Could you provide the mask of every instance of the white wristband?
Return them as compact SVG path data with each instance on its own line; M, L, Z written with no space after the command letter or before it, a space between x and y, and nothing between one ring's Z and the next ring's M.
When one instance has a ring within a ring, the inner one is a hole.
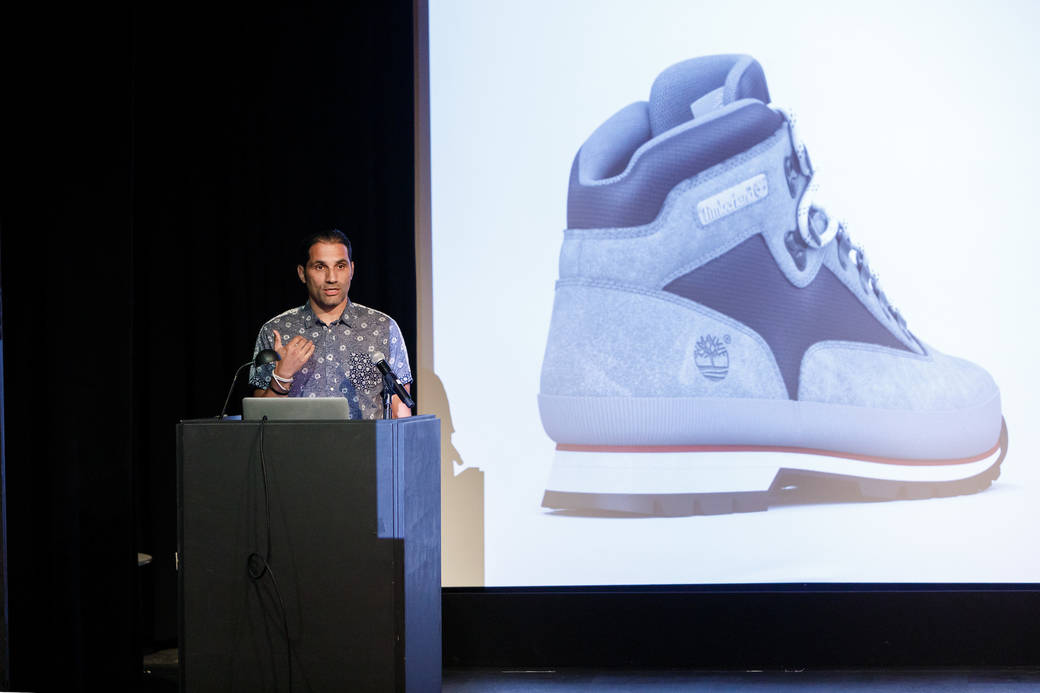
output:
M291 384L295 378L289 377L291 378L284 378L280 376L276 373L272 371L272 377L278 382L282 384Z

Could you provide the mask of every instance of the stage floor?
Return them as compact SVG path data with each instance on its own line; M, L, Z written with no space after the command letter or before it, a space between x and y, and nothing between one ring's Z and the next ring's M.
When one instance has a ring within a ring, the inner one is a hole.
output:
M695 690L699 693L791 693L835 691L862 693L876 692L969 693L996 691L1018 693L1040 691L1040 667L978 669L956 668L816 670L781 671L599 670L569 668L551 669L531 669L449 668L444 670L442 692L447 693L625 693L631 692L666 693ZM157 693L177 690L177 650L162 650L145 657L145 672L140 690Z
M641 692L666 693L695 690L699 693L789 692L798 693L809 691L894 692L948 693L1004 691L1040 691L1040 668L1003 668L999 669L934 669L814 671L680 671L584 670L576 669L536 670L446 669L443 675L443 693L572 693L594 691L601 693Z

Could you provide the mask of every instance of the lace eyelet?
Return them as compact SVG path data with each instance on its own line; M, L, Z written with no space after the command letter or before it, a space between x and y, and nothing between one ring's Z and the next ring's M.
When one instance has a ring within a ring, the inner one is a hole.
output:
M807 264L806 248L800 239L800 235L794 230L786 232L784 240L785 246L794 263L799 271L805 271Z
M782 116L787 123L789 135L793 151L797 157L798 167L801 173L807 177L812 177L814 171L807 150L798 133L796 126L796 118L793 113L785 109L773 106L774 110Z
M840 226L838 232L836 239L836 248L835 253L842 270L847 270L850 261L849 254L851 250L851 246L845 233L844 226Z
M824 247L836 237L840 224L829 218L822 208L815 207L812 203L817 188L815 183L810 183L809 187L803 192L802 198L798 206L797 217L799 233L807 246L818 249ZM824 228L820 229L818 221L822 216ZM811 214L815 209L816 215Z
M895 322L895 318L893 314L892 309L884 292L879 290L878 293L878 299L881 306L886 316Z
M793 200L797 193L797 182L800 175L796 169L793 159L790 155L784 158L784 174L787 184L790 196Z
M872 276L866 263L862 261L862 255L858 256L857 264L859 271L859 280L864 292L868 295L872 294L871 284L872 280Z

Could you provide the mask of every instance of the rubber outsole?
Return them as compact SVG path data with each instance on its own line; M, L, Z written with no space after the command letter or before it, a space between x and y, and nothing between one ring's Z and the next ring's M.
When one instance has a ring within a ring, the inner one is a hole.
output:
M728 493L631 494L613 493L586 493L546 490L542 502L542 507L575 515L591 515L614 514L667 517L725 514L766 511L770 506L838 502L862 502L943 497L973 494L988 488L1000 475L1000 468L1008 450L1008 432L1006 423L1003 419L998 444L1000 452L993 464L979 474L954 481L892 481L793 469L779 469L768 490Z

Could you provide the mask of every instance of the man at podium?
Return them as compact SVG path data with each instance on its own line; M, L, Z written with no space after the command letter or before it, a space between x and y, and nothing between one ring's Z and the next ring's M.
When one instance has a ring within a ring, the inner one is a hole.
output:
M308 291L308 301L301 306L285 311L261 326L253 356L263 349L273 349L281 359L274 363L252 368L249 378L257 397L324 397L343 396L348 400L352 419L382 419L382 400L383 376L373 360L373 354L384 353L387 364L409 391L412 377L403 338L396 322L386 314L350 301L348 292L354 269L350 240L341 231L334 229L309 236L303 241L297 275ZM391 403L394 417L411 416L411 410L395 394Z

